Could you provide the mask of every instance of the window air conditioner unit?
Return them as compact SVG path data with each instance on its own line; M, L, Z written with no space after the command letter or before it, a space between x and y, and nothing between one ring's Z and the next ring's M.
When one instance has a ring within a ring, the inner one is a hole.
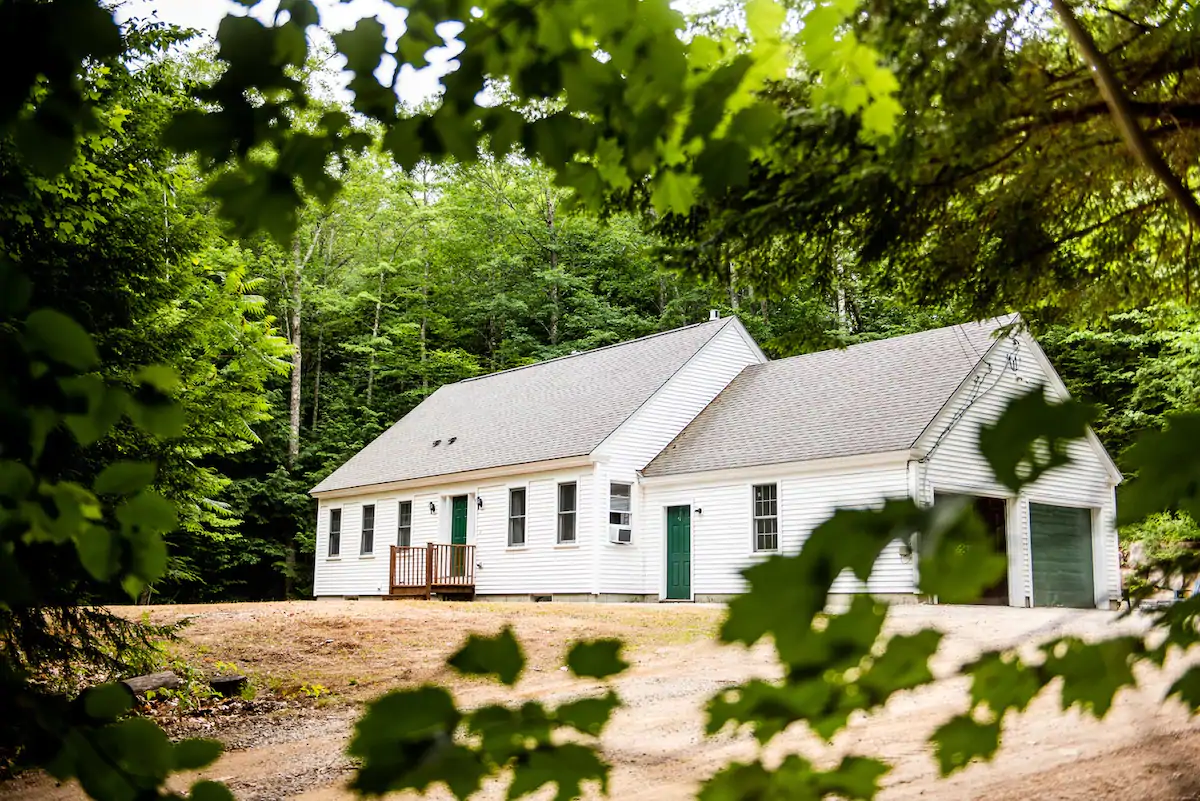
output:
M618 544L630 544L632 541L632 532L631 528L618 526L610 526L610 542Z

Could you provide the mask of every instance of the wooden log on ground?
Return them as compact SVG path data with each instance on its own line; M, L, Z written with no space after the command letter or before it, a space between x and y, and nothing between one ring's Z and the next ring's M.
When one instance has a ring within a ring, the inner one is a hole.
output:
M170 670L157 673L134 677L122 681L135 695L143 695L149 691L164 689L177 689L183 686L183 680Z
M224 697L231 697L240 694L246 685L248 680L246 675L229 675L217 676L209 679L209 683L213 690Z

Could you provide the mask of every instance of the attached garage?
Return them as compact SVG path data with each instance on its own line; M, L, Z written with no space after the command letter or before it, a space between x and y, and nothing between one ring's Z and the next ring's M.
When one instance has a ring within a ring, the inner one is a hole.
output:
M1029 518L1033 592L1034 606L1048 606L1092 608L1097 604L1094 583L1093 531L1093 509L1069 507L1035 503L1029 503Z

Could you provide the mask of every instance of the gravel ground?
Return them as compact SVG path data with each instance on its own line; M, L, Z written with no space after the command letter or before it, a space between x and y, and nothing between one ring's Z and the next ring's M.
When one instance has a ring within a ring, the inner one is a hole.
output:
M769 648L720 647L708 640L722 610L695 606L512 605L360 602L269 604L157 609L156 619L197 615L187 637L196 654L248 664L252 653L268 654L246 669L279 683L296 669L334 689L336 703L227 720L180 722L180 728L223 739L231 750L203 776L227 782L239 799L341 801L353 798L344 788L352 767L343 754L361 699L387 688L432 680L452 683L461 702L471 704L532 698L555 703L593 690L596 684L574 680L559 670L564 644L577 636L627 635L632 668L616 684L626 703L602 738L605 755L614 766L610 789L613 799L692 799L700 781L731 760L752 758L755 742L743 733L703 734L703 705L724 686L775 673ZM1146 625L1144 619L1091 611L957 607L895 607L888 626L899 633L934 624L948 634L933 668L940 681L916 691L898 695L879 713L855 721L829 745L792 729L771 744L768 760L796 750L823 766L848 753L881 756L895 766L885 778L882 799L1094 800L1136 797L1150 801L1200 800L1200 729L1177 702L1160 703L1180 664L1141 675L1139 688L1122 692L1104 722L1059 709L1056 693L1047 693L1007 725L999 757L940 781L926 739L936 726L965 707L965 681L949 677L955 666L988 648L1023 647L1065 633L1091 638ZM530 670L513 691L484 682L458 680L439 665L470 630L490 631L512 623L528 649ZM43 777L27 776L0 787L0 798L76 799L81 796L73 786L57 787ZM272 663L276 642L296 645ZM503 786L488 786L484 798L503 798Z

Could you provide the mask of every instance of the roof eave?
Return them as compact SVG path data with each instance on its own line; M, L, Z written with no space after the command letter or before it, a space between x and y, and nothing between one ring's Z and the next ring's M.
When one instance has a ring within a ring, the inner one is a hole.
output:
M872 467L904 466L913 456L912 449L904 449L880 451L840 456L734 467L728 467L661 474L642 475L641 483L658 487L689 483L720 481L732 478L744 479L783 474L795 475L814 474Z
M308 492L317 499L324 499L410 490L442 485L474 482L515 475L591 466L595 460L590 454L574 456L433 475L401 480L348 487L341 487L322 490L319 484Z

